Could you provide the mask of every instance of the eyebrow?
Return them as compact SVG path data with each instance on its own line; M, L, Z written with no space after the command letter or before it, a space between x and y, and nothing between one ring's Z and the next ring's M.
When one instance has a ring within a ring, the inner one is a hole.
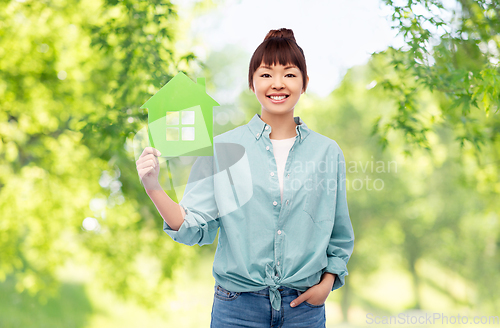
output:
M261 68L270 69L272 70L273 69L269 66L262 65L264 66L260 66L259 69ZM298 67L296 66L288 66L284 68L285 70L288 69L293 68L297 68L298 70Z

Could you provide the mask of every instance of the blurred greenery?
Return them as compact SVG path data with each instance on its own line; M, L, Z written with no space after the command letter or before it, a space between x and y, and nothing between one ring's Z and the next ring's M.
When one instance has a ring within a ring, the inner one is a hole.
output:
M448 1L434 0L404 1L382 0L390 9L393 26L405 39L405 45L399 49L390 48L382 53L388 53L390 60L388 64L395 69L383 72L385 66L378 66L380 73L377 79L378 84L393 97L398 110L391 115L379 115L374 126L374 132L383 146L387 144L387 134L393 130L402 131L409 146L430 147L426 132L444 124L454 131L453 135L463 146L466 142L476 148L476 157L487 151L491 143L497 141L499 126L495 117L500 107L500 71L498 66L500 43L500 13L498 0L468 0ZM434 91L440 99L439 114L426 111L425 107L419 104L418 95L421 89ZM486 114L482 120L477 117L479 110Z
M88 323L88 319L90 315L94 310L87 296L84 288L81 284L65 283L61 285L56 297L50 299L46 304L40 305L37 299L32 297L27 292L18 293L15 288L15 282L12 276L0 285L0 294L3 295L0 299L0 314L2 327L38 327L38 326L67 328L72 327L86 327Z
M148 115L138 107L179 70L189 73L189 67L197 62L192 53L174 52L177 13L173 4L163 1L76 1L69 7L65 1L1 1L0 6L0 50L0 107L0 154L0 205L2 216L0 227L0 279L4 280L8 274L15 276L17 292L27 290L44 302L56 294L60 283L54 271L69 259L77 258L96 268L102 285L145 306L154 307L155 301L169 285L173 270L195 254L194 249L185 248L166 239L156 210L142 188L131 156L124 146ZM92 232L82 230L82 221L87 217L99 219L99 228ZM138 267L137 261L151 258L154 276Z
M190 21L180 21L176 6L166 1L74 1L70 7L65 1L0 1L0 327L147 327L166 323L170 326L197 327L209 324L214 282L210 272L216 245L187 247L172 241L162 230L162 219L139 182L130 145L136 132L144 125L148 114L138 108L180 70L191 77L206 76L207 89L234 93L236 83L245 86L249 55L233 45L210 53L204 62L177 45ZM422 15L423 8L444 8L438 0L395 2L384 0L394 14L390 19L406 37L406 47L374 53L367 64L350 68L339 87L323 99L305 92L294 112L312 129L339 142L346 158L349 208L356 238L345 286L330 295L327 306L328 325L347 321L361 327L367 312L389 315L408 310L449 311L493 315L499 312L500 268L500 211L498 87L499 2L460 0L462 10L452 15L454 24L444 24L436 9ZM222 106L214 108L216 135L245 123L261 109L253 93L247 89L236 96L236 102L218 100ZM187 164L173 160L170 172L162 165L161 181L172 179L172 172L180 172L179 180L187 180ZM195 5L194 14L206 13L218 3L205 1ZM86 218L95 218L98 223L95 230L84 230L82 223ZM172 190L165 190L175 200L181 197Z

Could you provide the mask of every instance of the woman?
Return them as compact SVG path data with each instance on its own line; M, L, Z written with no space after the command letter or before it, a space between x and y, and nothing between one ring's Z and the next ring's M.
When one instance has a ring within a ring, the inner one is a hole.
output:
M252 56L249 69L249 86L262 106L260 115L256 114L249 123L214 137L214 157L199 157L192 168L182 201L178 204L172 201L157 183L159 151L147 147L137 162L137 168L147 192L164 219L164 231L176 241L188 245L213 243L220 227L213 269L215 280L211 327L326 327L325 302L330 292L344 285L347 272L346 266L353 250L354 236L347 206L345 182L345 165L343 152L335 141L311 130L298 116L294 117L294 109L309 80L303 50L297 45L291 29L270 30Z

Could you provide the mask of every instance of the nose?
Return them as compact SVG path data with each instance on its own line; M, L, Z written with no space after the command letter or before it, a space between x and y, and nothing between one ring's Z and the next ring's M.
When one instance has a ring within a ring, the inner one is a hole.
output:
M273 79L272 87L278 89L280 89L284 87L283 81L282 80L280 76L278 76Z

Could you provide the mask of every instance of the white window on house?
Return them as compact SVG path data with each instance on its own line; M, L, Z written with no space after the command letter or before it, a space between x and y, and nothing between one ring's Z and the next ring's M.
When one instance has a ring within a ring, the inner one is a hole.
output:
M166 141L195 141L195 111L166 111Z

